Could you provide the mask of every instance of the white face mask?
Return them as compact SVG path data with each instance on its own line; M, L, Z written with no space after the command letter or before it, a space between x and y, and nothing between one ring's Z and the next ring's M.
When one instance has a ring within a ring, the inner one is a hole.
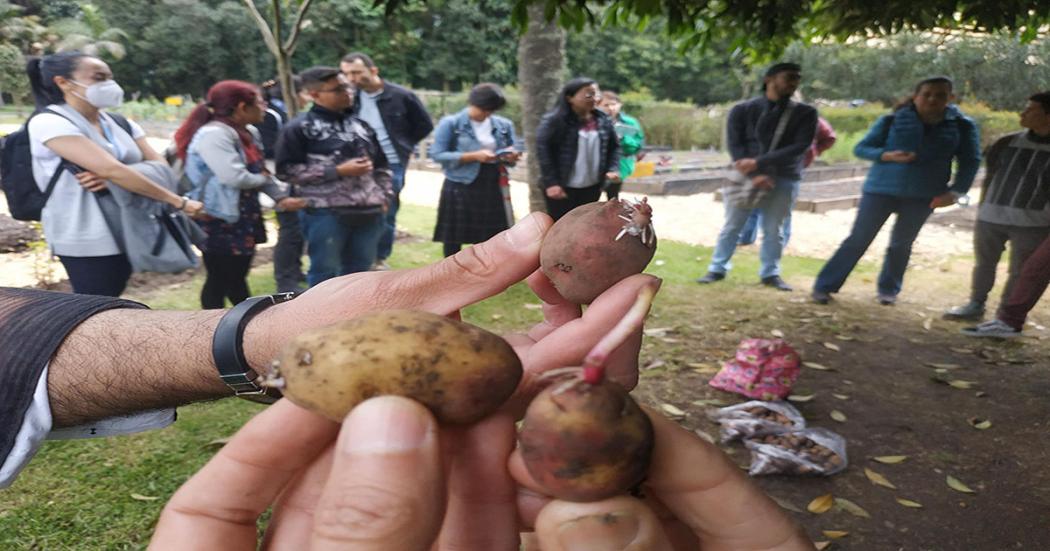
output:
M124 97L124 91L115 80L107 80L87 85L73 81L76 84L85 88L85 96L75 94L97 108L113 108L121 105Z

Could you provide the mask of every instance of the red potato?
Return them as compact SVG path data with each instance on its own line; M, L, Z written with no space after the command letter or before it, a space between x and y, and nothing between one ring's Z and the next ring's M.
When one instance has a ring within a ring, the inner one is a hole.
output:
M549 230L541 246L540 256L541 268L563 297L577 304L589 304L598 296L620 280L643 271L655 254L657 239L651 223L652 210L645 199L639 202L617 200L591 203L575 208L556 222Z

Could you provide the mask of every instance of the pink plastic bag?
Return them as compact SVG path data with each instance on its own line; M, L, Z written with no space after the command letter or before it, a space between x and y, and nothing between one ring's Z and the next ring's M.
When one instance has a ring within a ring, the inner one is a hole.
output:
M781 339L744 339L739 345L734 359L725 363L722 368L708 384L714 388L743 395L753 399L766 400L774 400L783 399L788 396L799 374L800 358L797 352Z

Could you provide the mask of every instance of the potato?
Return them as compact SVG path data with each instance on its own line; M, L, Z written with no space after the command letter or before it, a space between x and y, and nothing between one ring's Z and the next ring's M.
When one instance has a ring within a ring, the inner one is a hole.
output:
M300 334L287 344L274 364L270 379L294 403L340 422L356 404L376 395L397 395L411 398L427 406L442 423L467 424L480 420L498 409L514 392L522 376L522 366L511 346L501 337L474 326L426 312L395 310L374 313Z
M588 304L607 289L624 278L642 272L655 254L657 242L651 223L652 208L645 201L639 202L613 200L586 204L574 209L557 221L548 232L541 245L540 258L542 271L566 299L578 304Z

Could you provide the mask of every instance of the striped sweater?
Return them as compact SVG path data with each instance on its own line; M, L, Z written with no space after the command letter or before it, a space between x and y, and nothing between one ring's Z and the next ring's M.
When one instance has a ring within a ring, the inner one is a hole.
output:
M1022 131L1001 137L987 151L987 172L978 215L979 220L997 224L1032 227L1050 226L1050 137L1041 137L1029 131Z

